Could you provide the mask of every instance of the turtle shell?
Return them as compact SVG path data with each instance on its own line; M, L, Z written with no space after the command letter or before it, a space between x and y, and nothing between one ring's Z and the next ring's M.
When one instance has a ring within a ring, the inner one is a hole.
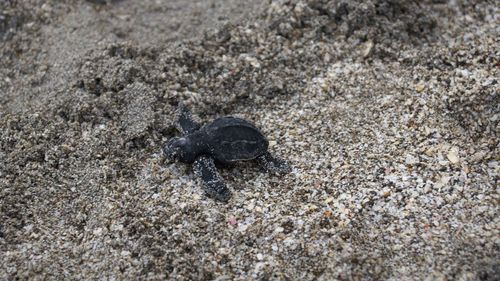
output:
M201 129L205 135L208 146L208 151L211 156L219 162L226 163L243 160L250 160L260 156L267 152L268 146L268 142L262 133L254 126L248 122L242 119L233 117L223 117L215 120Z

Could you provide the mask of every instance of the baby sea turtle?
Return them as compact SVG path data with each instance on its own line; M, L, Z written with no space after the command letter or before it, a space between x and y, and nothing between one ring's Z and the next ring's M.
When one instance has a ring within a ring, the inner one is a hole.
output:
M177 111L176 127L184 136L171 138L164 147L163 151L166 158L171 161L177 161L193 165L194 172L201 180L207 194L221 201L226 201L230 198L231 193L224 183L217 171L215 163L228 164L238 161L249 160L257 160L264 169L271 172L282 174L290 172L290 166L283 160L272 156L268 151L268 142L263 134L253 125L247 121L236 117L225 117L219 118L200 128L199 124L195 122L187 108L181 103Z

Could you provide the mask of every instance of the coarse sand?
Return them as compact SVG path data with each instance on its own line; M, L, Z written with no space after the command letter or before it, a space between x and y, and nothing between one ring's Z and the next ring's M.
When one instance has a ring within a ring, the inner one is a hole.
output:
M128 0L0 1L0 280L146 280L500 280L499 152L500 6L498 1L314 0L263 1L209 0L136 1ZM185 103L202 124L226 114L244 118L257 125L269 139L271 152L291 162L293 171L283 176L264 173L254 162L244 162L219 170L233 196L226 204L206 197L190 166L178 163L165 164L160 150L167 140L176 135L173 116L179 102Z

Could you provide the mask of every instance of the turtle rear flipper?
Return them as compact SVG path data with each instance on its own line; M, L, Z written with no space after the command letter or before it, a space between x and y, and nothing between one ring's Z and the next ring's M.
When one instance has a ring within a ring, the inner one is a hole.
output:
M257 160L259 163L266 171L278 174L286 174L292 171L291 167L286 161L279 158L273 156L268 152L267 152L261 156L258 157Z
M184 135L189 134L199 129L200 125L196 122L187 108L183 103L180 103L177 110L176 122L175 125L178 130Z
M212 158L205 156L200 156L195 160L193 167L195 173L201 180L206 193L210 196L220 201L227 202L231 196L231 193L224 183L216 168L214 160Z

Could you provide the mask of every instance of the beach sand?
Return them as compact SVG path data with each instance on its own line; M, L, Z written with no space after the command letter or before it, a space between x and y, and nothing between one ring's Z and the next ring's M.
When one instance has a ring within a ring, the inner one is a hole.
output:
M0 4L0 280L34 279L267 280L500 280L499 151L499 10L494 1L385 1L381 0L329 1L244 1L228 0L152 1L7 1ZM184 102L202 124L227 114L253 121L270 140L270 152L291 162L294 171L284 176L269 174L250 161L219 170L234 195L227 204L206 197L189 164L163 164L161 149L167 140L179 134L173 124L178 102Z

